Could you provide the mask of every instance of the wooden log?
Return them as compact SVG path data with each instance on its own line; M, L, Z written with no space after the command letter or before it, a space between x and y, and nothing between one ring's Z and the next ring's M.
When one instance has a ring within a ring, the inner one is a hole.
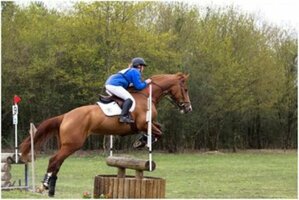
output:
M11 173L9 172L1 172L1 180L4 181L9 181L11 178Z
M109 156L106 160L107 165L110 166L122 168L127 168L132 169L145 171L149 171L149 161L147 160L137 159L133 158L117 157ZM154 170L156 166L155 162L152 161L152 170Z
M124 178L119 178L115 175L97 175L94 180L94 198L98 198L102 197L107 198L146 198L165 198L165 185L166 183L164 179L151 177L145 177L142 179L138 179L133 176L128 176Z
M8 163L1 163L1 172L6 172L11 170L11 165Z

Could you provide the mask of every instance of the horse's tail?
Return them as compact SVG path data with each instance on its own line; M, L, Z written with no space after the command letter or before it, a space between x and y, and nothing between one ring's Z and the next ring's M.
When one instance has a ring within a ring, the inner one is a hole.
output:
M39 149L42 144L49 139L50 136L59 134L59 128L63 119L64 115L60 115L46 120L41 123L38 127L36 132L34 136L34 150ZM25 162L29 161L29 155L28 155L31 149L31 139L29 135L20 145L20 150L22 154L21 157L21 159ZM57 137L58 139L60 138L58 137Z

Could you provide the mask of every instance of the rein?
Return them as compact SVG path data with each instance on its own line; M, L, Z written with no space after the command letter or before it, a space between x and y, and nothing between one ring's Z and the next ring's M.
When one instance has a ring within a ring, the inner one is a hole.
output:
M156 86L161 89L162 93L160 97L161 98L165 96L167 97L166 98L166 99L170 101L173 105L176 105L175 101L176 102L173 98L171 98L168 96L166 96L168 94L169 92L169 90L163 89L162 86L161 86L158 84L152 81L152 84Z
M170 103L171 103L175 106L181 107L186 103L190 103L188 102L182 102L184 101L177 102L175 98L171 96L166 96L169 92L169 90L165 89L161 86L153 81L150 83L153 84L153 85L158 87L161 91L162 92L158 99L159 99L165 96L168 101L169 99ZM149 96L149 92L148 91L146 95L145 93L138 91L137 91L133 93L138 94L139 94L145 97L146 98L150 97ZM183 89L184 91L183 85L182 87L182 83L180 84L181 88L181 92L184 96L185 95ZM151 100L155 103L155 105L157 100Z
M173 97L172 97L166 96L168 94L169 92L169 90L163 89L163 87L153 81L150 83L156 86L160 89L162 93L160 97L159 98L159 99L163 97L164 96L165 96L167 97L165 98L171 102L169 103L171 103L176 106L180 106L179 105ZM142 92L137 91L136 93L135 91L135 94L139 94L142 95L147 98L149 97L149 94L146 94ZM153 99L152 101L156 104L156 103Z
M162 86L160 86L160 85L152 81L151 83L154 85L155 85L161 89L163 95L163 93L168 93L168 91L167 90L164 91L164 89L162 88ZM166 92L165 92L166 91Z
M169 91L168 90L164 90L160 85L152 81L151 84L155 85L156 86L161 89L162 93L162 95L158 98L160 98L168 94ZM140 91L134 91L133 93L142 95L143 96L146 98L150 97L149 96L149 92L146 93L146 94ZM156 103L153 99L152 101L156 104ZM171 101L169 98L167 99Z

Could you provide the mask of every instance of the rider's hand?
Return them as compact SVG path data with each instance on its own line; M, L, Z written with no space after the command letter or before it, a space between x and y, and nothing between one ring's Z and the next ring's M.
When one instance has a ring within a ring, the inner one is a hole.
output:
M151 79L147 79L144 81L148 84L149 84L153 81Z

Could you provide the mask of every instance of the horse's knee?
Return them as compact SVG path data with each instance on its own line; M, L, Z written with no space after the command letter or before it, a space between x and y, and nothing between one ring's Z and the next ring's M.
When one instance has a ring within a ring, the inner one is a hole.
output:
M159 129L161 130L162 128L162 124L156 121L154 121L153 124L154 125Z
M154 123L152 126L153 135L154 133L155 137L159 139L162 135L163 134L161 129L159 128L161 127L157 127Z

